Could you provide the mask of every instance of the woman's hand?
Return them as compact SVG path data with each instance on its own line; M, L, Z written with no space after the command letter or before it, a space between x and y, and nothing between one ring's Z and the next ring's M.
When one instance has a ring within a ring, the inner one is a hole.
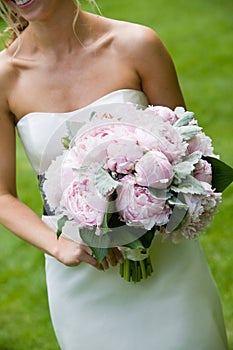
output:
M111 266L115 266L119 263L123 263L124 259L122 254L118 248L110 248L108 254L104 260L102 261L100 267L95 257L93 256L92 251L85 243L77 243L73 241L61 236L57 241L57 247L54 256L56 259L67 266L76 266L83 262L91 265L99 270L107 270Z

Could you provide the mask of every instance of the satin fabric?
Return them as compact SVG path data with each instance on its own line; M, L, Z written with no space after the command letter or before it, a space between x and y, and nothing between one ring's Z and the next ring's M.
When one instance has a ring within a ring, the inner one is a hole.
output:
M95 349L112 350L227 350L227 343L221 304L216 286L198 241L187 241L177 244L169 242L161 242L160 238L156 237L153 242L150 253L154 270L153 276L138 284L132 284L125 281L119 275L118 267L111 268L106 272L99 271L84 263L76 267L66 267L51 256L46 255L46 276L51 317L56 335L61 349L66 350L91 350ZM82 109L67 113L31 113L22 118L17 125L19 134L33 168L37 174L43 173L54 158L62 152L61 139L65 130L65 121L71 117L77 120L80 126L84 123L90 108L107 103L126 102L147 106L146 96L140 91L128 89L114 91ZM44 216L43 220L56 231L56 217Z

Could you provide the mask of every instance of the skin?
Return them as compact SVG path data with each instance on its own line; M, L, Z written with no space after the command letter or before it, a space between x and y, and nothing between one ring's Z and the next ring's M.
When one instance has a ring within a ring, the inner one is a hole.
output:
M72 0L37 0L30 6L20 10L12 1L4 1L29 21L29 25L22 34L19 49L15 55L18 45L18 38L11 46L0 53L0 209L0 222L18 236L54 257L65 265L76 266L82 261L98 268L96 259L91 256L91 251L86 245L78 244L63 237L57 240L56 235L35 213L17 198L15 168L15 123L26 114L33 112L66 112L78 109L115 90L128 88L143 91L152 105L164 105L174 108L178 106L185 106L183 98L172 61L166 49L154 31L144 26L109 19L82 11L80 11L76 27L77 39L72 28L75 6ZM122 256L118 248L113 248L101 265L105 269L122 261Z

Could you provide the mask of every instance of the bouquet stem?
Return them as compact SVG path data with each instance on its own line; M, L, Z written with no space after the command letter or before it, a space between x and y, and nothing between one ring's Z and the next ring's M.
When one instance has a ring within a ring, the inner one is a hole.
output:
M146 279L152 274L153 270L153 268L151 262L150 257L148 257L143 260L138 261L134 261L129 259L125 259L124 264L123 262L120 266L120 274L122 278L129 282L131 281L135 283L139 282Z

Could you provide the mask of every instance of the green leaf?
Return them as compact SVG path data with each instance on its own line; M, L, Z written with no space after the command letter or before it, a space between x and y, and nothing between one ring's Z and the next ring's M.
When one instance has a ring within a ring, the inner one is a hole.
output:
M145 248L149 248L151 244L155 234L155 228L153 227L152 229L147 231L140 239L142 243Z
M138 247L139 242L137 242L140 237L142 237L146 230L138 227L129 226L124 223L123 226L121 226L113 228L111 233L109 233L109 236L111 240L111 246L126 246L134 248ZM142 247L141 242L140 245Z
M64 136L62 139L62 143L65 149L68 149L69 148L70 140L68 136Z
M176 206L175 205L170 218L169 221L166 226L166 232L171 233L169 232L173 232L176 228L177 229L179 225L180 225L187 213L187 209L184 207Z
M135 240L130 242L130 243L123 245L126 247L128 247L132 249L138 249L149 248L154 237L155 233L155 229L154 227L150 230L149 230L139 238ZM132 234L132 230L131 228L131 232ZM128 231L129 233L129 230Z
M98 264L102 264L101 263L108 253L109 249L110 248L104 248L90 247L93 252L93 253L96 258L98 262Z
M172 198L168 200L169 204L173 206L177 206L177 207L186 209L188 208L187 204L180 200L176 197L172 197Z
M212 187L216 189L217 192L223 192L227 186L229 186L233 181L233 168L216 158L208 156L202 158L211 164L212 170Z
M125 223L124 222L120 220L119 215L119 213L115 212L110 212L112 213L108 213L108 227L111 228L115 228L123 226L125 226Z
M171 232L178 228L178 227L181 223L185 217L188 211L188 207L185 201L184 197L182 193L179 193L177 199L178 204L174 206L172 213L170 217L169 221L166 226L166 232L170 233ZM182 205L179 204L182 203Z
M100 264L103 259L105 258L108 252L110 245L111 240L108 234L96 234L96 227L91 227L93 228L80 228L79 230L80 236L85 243L91 248L99 264Z
M136 261L138 262L147 258L148 258L148 250L144 248L131 248L123 246L121 249L122 249L122 252L125 259L128 259L132 261Z
M62 233L62 230L66 222L70 220L68 218L66 215L62 217L57 221L58 228L57 231L57 238L59 238Z
M115 204L115 200L114 202L115 196L115 192L108 197L108 201L106 210L104 214L104 218L103 223L101 228L101 232L104 234L110 233L112 230L109 225L113 216L113 214L114 216L116 211ZM119 215L117 215L117 218L119 222ZM115 227L114 225L113 227Z
M132 249L141 249L145 248L142 243L140 239L136 239L138 240L135 240L129 243L124 245L126 247L128 247Z

